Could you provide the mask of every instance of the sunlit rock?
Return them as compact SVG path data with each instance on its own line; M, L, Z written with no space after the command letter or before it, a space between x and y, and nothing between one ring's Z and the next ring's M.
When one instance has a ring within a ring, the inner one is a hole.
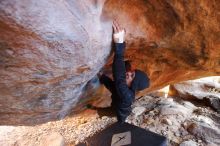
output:
M187 99L203 99L203 98L211 96L216 97L220 99L220 76L212 76L214 77L209 77L193 80L191 80L175 84L171 85L170 84L169 95L175 96L178 96Z
M130 0L126 2L122 0L80 0L75 1L65 0L61 1L53 0L0 0L0 75L1 79L0 84L0 124L36 124L57 119L62 118L78 105L77 108L82 109L83 103L92 101L103 92L94 93L100 85L97 81L91 80L104 65L106 69L111 68L112 56L111 50L112 20L117 19L121 25L126 28L127 38L126 37L127 47L125 58L133 60L133 65L147 73L151 80L151 87L143 92L143 93L164 87L164 86L186 80L205 76L218 75L220 72L220 9L220 1L211 0L193 1L162 1Z

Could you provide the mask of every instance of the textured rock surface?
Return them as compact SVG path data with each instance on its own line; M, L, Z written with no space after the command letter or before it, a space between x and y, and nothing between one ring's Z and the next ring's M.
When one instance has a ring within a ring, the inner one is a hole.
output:
M151 87L147 91L157 89L171 83L174 83L203 76L216 75L220 73L220 1L215 0L189 1L159 0L160 1L131 0L127 1L117 0L88 0L74 1L66 0L62 1L50 0L45 1L43 0L36 1L32 0L0 0L0 75L1 79L0 84L0 124L35 124L64 117L75 106L78 101L80 96L84 100L93 95L98 84L93 80L86 85L87 82L93 78L103 65L107 62L106 69L110 66L112 59L110 54L111 50L111 23L113 18L117 18L120 23L126 28L127 34L127 44L126 59L133 59L133 64L147 73L152 81Z
M185 141L180 144L180 146L197 146L197 143L191 140L187 141Z
M188 99L202 99L205 97L211 96L220 98L220 76L215 76L213 77L209 77L193 80L191 80L175 84L171 85L170 86L169 95L176 96Z
M208 143L213 143L219 145L220 143L220 138L219 121L218 121L220 117L216 114L217 115L210 115L210 117L198 116L198 120L196 122L190 123L187 130L198 138L202 139L203 140Z
M85 84L97 73L102 66L106 57L110 53L111 27L110 21L107 26L104 21L102 24L100 20L102 9L102 4L91 1L61 1L51 0L47 1L41 0L40 1L14 0L10 1L4 0L0 2L0 30L1 34L0 39L0 74L1 78L0 85L0 112L1 124L32 124L64 117L76 103L81 92L88 88ZM90 84L89 89L93 85Z
M41 142L40 141L40 146L46 146L44 145L51 146L65 146L65 144L64 139L62 135L58 133L53 133L49 134L43 138Z

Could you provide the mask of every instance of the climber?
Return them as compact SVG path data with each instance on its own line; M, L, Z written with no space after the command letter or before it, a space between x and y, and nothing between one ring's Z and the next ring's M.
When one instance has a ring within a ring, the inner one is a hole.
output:
M111 103L112 108L117 111L116 112L117 118L119 123L124 123L127 117L131 112L131 105L135 98L135 92L138 91L142 90L148 87L149 87L149 79L147 75L143 72L139 70L135 69L132 68L130 61L124 61L125 43L125 29L122 29L118 23L118 22L114 21L113 24L113 28L114 54L115 52L114 57L112 68L113 76L113 80L104 74L99 74L99 78L101 83L112 93L112 105Z

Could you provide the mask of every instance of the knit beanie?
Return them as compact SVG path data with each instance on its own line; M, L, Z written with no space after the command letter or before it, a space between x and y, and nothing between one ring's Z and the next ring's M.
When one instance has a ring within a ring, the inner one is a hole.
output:
M139 91L149 87L150 85L150 80L146 74L142 71L138 70L135 70L135 76L133 81L132 82L131 86L132 90L137 91Z

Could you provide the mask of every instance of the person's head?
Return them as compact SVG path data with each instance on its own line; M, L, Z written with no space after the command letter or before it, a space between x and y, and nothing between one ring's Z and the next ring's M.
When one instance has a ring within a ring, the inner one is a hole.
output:
M126 62L125 60L126 75L126 85L127 83L128 87L131 87L131 84L134 79L135 75L135 70L132 69L131 65L131 61L127 60Z
M127 60L126 62L125 60L126 76L126 82L128 86L129 87L130 87L135 91L139 91L144 89L148 87L149 87L149 83L150 81L147 75L142 71L132 68L131 61Z

